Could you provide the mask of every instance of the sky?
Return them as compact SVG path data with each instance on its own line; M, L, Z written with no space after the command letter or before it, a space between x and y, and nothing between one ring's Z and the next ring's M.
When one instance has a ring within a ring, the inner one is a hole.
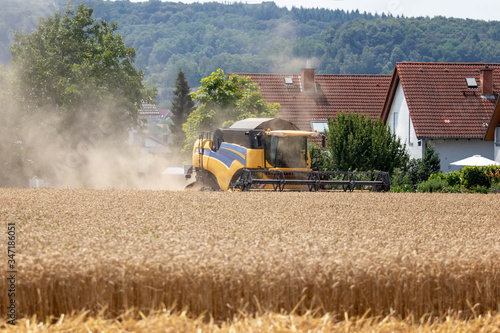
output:
M309 8L314 7L334 9L353 10L359 9L360 12L383 13L390 13L394 15L403 15L407 17L429 16L430 17L439 16L491 20L500 20L500 1L496 0L311 0L273 0L278 6L291 8L292 6ZM217 2L224 3L241 2L251 4L263 2L259 0L217 0ZM214 0L180 0L185 3L202 2L210 2ZM132 0L130 1L137 2L142 0ZM168 0L176 2L179 0Z

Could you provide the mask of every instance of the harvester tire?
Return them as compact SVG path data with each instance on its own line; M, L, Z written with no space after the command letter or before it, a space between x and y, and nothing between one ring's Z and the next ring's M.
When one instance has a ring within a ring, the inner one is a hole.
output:
M201 169L196 169L196 181L186 186L184 190L195 191L219 191L220 189L216 178L211 172Z
M186 191L197 191L201 189L201 186L198 181L197 183L195 180L195 182L188 184L185 188Z
M219 190L211 186L206 186L202 183L198 182L193 182L185 187L185 190L188 191L216 191Z

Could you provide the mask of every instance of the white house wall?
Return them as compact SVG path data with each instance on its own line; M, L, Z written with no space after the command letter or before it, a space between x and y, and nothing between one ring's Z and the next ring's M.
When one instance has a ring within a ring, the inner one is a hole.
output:
M494 150L494 160L499 163L500 163L500 126L497 126L495 130Z
M447 139L445 140L429 140L429 143L435 147L435 152L439 155L441 162L441 172L448 172L456 170L461 170L464 166L452 166L450 163L475 155L479 155L492 160L494 152L492 148L492 141L485 141L478 139Z
M399 82L394 99L389 112L387 123L391 129L401 140L403 144L406 144L407 150L410 155L410 158L422 158L422 147L418 145L418 140L412 123L407 104L401 84Z
M463 166L451 166L450 163L462 159L478 154L484 157L495 160L500 162L500 141L498 147L489 141L485 141L478 139L458 139L448 139L444 140L430 140L427 142L435 147L435 152L439 155L441 162L441 172L447 172L455 170L460 170ZM423 147L420 145L415 132L401 83L399 83L388 115L387 124L406 146L411 159L423 157ZM496 135L500 135L500 131L496 131Z

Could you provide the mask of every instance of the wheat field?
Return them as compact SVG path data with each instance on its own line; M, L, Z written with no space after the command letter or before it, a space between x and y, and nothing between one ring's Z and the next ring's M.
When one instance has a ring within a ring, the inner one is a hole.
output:
M235 318L263 318L260 322L271 322L278 316L288 323L290 314L318 322L326 317L331 325L346 318L374 318L373 325L379 325L382 318L400 318L398 325L425 318L453 318L457 320L488 317L498 329L500 306L500 201L497 195L451 194L343 193L277 193L273 192L243 193L112 190L30 189L1 189L0 194L0 220L5 231L8 223L16 223L17 303L17 317L24 323L34 316L39 319L75 315L83 312L92 318L97 315L104 321L119 317L131 309L149 318L160 310L186 314L190 318L206 318L195 325L209 325L210 321L229 329ZM5 273L1 270L0 297L6 298L8 288ZM2 232L1 253L6 253L6 232ZM6 317L6 307L1 306L0 313Z
M388 333L400 332L435 333L480 332L489 333L500 332L500 315L487 315L468 320L461 319L455 316L446 316L441 319L426 317L416 320L403 320L390 316L379 318L368 317L364 318L345 318L341 321L334 320L327 314L321 317L315 316L309 313L300 316L268 313L255 317L240 317L226 322L218 323L200 318L191 318L184 313L178 313L174 314L167 311L141 317L129 312L113 319L107 319L100 316L94 317L88 316L85 312L77 315L51 318L41 322L35 317L21 319L16 326L8 325L0 319L0 327L4 332L15 333L30 333L34 332L45 333L78 333L101 332L126 333L133 332L144 333L177 332L205 332L224 333L247 332L302 332L306 333L315 332Z

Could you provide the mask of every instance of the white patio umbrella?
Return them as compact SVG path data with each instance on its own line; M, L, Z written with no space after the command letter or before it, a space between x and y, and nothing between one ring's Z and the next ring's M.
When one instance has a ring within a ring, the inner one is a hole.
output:
M487 158L483 157L480 155L473 155L473 156L454 162L450 163L450 165L465 166L479 166L496 165L500 165L500 163L494 161Z

